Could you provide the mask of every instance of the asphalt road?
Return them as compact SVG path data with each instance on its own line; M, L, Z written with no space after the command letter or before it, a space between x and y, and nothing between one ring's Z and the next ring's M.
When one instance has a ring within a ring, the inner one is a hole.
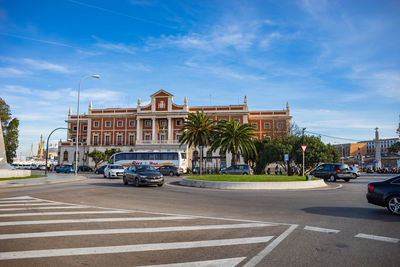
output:
M28 265L69 266L93 265L100 266L138 266L159 265L176 263L180 266L191 266L199 262L206 266L210 261L216 266L305 266L400 266L400 216L391 215L386 209L368 204L365 197L368 182L385 178L367 175L349 183L334 182L329 189L303 190L299 191L245 190L234 191L184 187L177 185L178 177L169 178L163 187L142 187L124 186L121 179L105 179L100 175L88 174L88 180L59 184L0 189L0 266L24 266ZM342 184L341 189L333 189Z

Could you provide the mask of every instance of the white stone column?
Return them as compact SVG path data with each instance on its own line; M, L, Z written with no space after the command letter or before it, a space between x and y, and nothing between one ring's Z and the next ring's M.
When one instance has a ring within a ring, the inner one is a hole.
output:
M172 127L172 121L171 117L168 117L168 141L169 143L172 142L173 138Z
M158 140L155 138L157 137L156 134L156 126L155 128L156 124L156 120L154 116L152 119L152 140L154 141Z
M141 132L141 123L140 118L137 118L136 123L136 137L137 143L140 143L142 135Z

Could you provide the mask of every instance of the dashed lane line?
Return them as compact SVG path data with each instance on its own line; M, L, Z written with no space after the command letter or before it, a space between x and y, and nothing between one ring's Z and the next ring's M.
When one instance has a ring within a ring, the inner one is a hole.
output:
M312 231L321 232L332 234L335 234L340 232L340 230L331 229L315 227L310 226L306 226L305 225L304 230Z
M237 224L215 225L191 226L164 227L148 228L135 228L113 229L82 230L66 231L59 231L43 232L29 233L7 234L0 234L0 240L12 239L31 238L50 237L69 236L92 235L122 234L145 233L168 232L207 230L233 229L248 228L265 227L270 225L266 224L251 224Z
M104 254L123 253L134 252L155 251L177 249L202 248L209 247L221 246L244 245L262 243L268 243L274 236L264 236L262 237L242 238L232 239L210 240L183 242L164 243L144 244L130 245L118 246L96 247L68 248L60 249L38 250L25 251L5 252L0 252L0 260L24 259L33 258L55 257L62 256L92 255L95 254Z
M143 267L194 267L192 266L199 267L229 267L236 266L246 258L247 257L237 257L239 258L234 258L220 259L204 261L188 262L180 263L168 264L156 265L152 265L140 266Z
M24 213L4 214L0 214L0 217L12 217L31 216L41 216L60 215L67 215L86 214L113 214L130 213L134 213L134 211L110 210L112 211L83 211L63 212L51 212L31 213Z
M387 237L372 235L364 234L360 233L355 236L355 237L360 238L375 240L380 241L392 243L399 243L400 241L400 239L396 238Z
M194 217L186 216L164 216L162 217L138 217L116 218L104 218L82 219L76 219L54 220L45 220L23 221L0 222L0 226L28 225L49 224L59 224L76 223L109 222L117 222L140 221L159 221L178 220L195 219Z

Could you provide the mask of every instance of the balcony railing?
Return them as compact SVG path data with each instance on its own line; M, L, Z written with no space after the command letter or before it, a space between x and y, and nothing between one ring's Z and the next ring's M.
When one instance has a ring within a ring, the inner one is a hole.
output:
M179 145L180 143L180 141L178 140L136 140L136 144L139 145L147 145L145 144L152 145L160 145L164 144Z

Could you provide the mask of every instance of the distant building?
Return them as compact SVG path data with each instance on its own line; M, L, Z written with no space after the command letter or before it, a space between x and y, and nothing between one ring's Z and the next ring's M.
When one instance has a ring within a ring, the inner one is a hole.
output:
M333 146L339 151L339 152L341 156L346 158L349 157L366 156L367 154L367 145L363 143L348 143L344 144L338 144Z
M89 104L88 114L79 115L79 165L94 165L87 155L95 149L102 151L113 148L118 148L124 152L133 151L174 151L185 153L189 163L193 161L198 151L194 148L180 145L181 131L185 119L189 113L203 110L212 120L225 121L237 120L241 123L249 123L254 126L257 139L268 138L272 139L289 135L291 118L288 103L285 110L248 111L246 96L242 105L213 106L189 106L185 96L183 106L173 103L173 95L163 90L159 90L151 96L150 104L142 106L139 98L136 108L124 108L92 109L92 103ZM71 164L75 162L75 151L77 127L77 116L71 114L71 110L69 110L67 125L70 130L67 137L71 142L64 141L59 143L59 162ZM204 154L211 154L206 147ZM231 162L228 154L226 162Z
M399 138L389 138L387 139L379 139L380 149L381 149L381 153L387 153L389 148L394 144L398 142L399 142ZM369 140L365 141L358 142L366 144L367 148L367 155L375 155L376 147L376 140Z

